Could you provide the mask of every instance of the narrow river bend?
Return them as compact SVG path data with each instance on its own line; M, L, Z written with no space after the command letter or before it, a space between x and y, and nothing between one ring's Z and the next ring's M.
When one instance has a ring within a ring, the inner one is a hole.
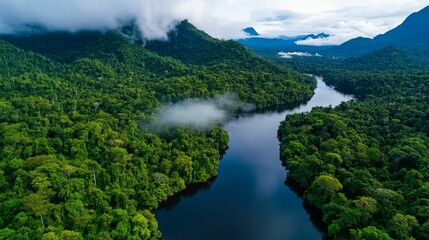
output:
M189 189L169 200L156 214L164 240L301 240L322 239L323 234L312 222L308 213L303 207L301 198L284 184L286 173L279 159L279 142L277 138L277 131L279 124L288 114L309 111L316 106L335 106L344 101L350 100L352 96L342 94L327 86L320 77L317 77L318 86L313 97L309 102L298 107L280 112L271 111L240 117L228 123L224 127L228 131L230 138L229 148L220 164L218 176L213 182Z

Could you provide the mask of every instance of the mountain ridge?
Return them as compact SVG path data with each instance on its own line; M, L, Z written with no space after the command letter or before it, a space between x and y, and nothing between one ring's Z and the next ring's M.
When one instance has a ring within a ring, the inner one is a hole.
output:
M322 33L315 34L311 34L295 36L291 37L283 35L273 38L255 37L253 36L249 38L240 39L236 40L238 42L248 47L253 48L273 48L292 47L296 47L300 46L296 43L302 41L309 39L317 39L326 38L330 36L330 35L322 32Z
M429 5L419 11L412 13L399 25L383 34L378 35L372 39L368 38L360 37L352 39L332 49L332 52L342 55L358 55L367 53L381 49L389 46L393 46L409 48L423 48L424 50L429 49L429 28L426 27L429 26Z

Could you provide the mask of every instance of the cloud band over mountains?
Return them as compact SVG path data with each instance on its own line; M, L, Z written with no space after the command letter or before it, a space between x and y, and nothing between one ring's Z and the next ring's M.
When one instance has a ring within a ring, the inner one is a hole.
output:
M50 30L61 30L72 31L102 29L111 29L122 25L131 20L135 20L147 39L155 39L166 38L166 34L175 24L179 19L169 5L171 1L165 0L100 0L13 0L2 0L0 3L0 32L5 33L12 33L25 31L34 26L42 26Z
M0 0L0 33L11 33L28 30L29 25L43 26L50 30L58 30L75 31L87 29L107 29L117 27L131 20L136 20L145 38L150 39L166 38L166 33L174 26L177 21L188 19L199 28L218 38L238 38L246 36L240 30L251 25L265 37L270 37L282 35L293 36L322 32L328 33L332 37L321 39L311 39L300 43L314 45L338 44L356 36L372 37L395 27L399 24L411 13L419 10L429 4L429 1L403 0L382 0L376 1L368 0L354 1L332 0L321 1L311 0L290 0L286 1L272 0L102 0Z

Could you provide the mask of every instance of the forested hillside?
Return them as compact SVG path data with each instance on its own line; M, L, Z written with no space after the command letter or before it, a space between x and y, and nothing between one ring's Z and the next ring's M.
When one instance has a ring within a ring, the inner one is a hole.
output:
M23 49L39 53L61 63L68 64L73 64L84 59L92 59L97 60L99 67L110 69L109 77L120 78L132 76L133 79L140 79L148 84L150 89L155 91L158 98L164 102L175 101L185 98L206 97L228 92L232 92L238 95L242 101L254 103L259 108L270 106L294 103L308 99L312 94L316 84L315 80L291 70L274 64L258 57L241 45L232 41L223 41L215 39L191 25L188 21L183 21L169 35L169 41L157 41L147 42L144 49L138 40L136 44L132 44L116 32L81 32L77 34L65 33L50 33L42 35L22 36L6 36L0 37L14 44ZM179 87L182 91L176 91Z
M359 99L343 104L335 108L317 108L309 113L292 115L287 116L279 130L279 138L281 142L281 157L289 172L289 177L300 184L306 190L305 201L314 205L323 212L323 219L328 225L328 235L335 239L429 239L429 167L429 72L420 62L403 55L399 49L389 48L365 57L315 64L303 61L295 65L299 68L314 68L323 75L326 81L338 88L358 95Z
M206 181L217 174L219 160L228 143L228 134L215 123L207 131L185 128L173 128L160 132L152 132L139 126L146 121L156 121L158 109L165 103L178 101L188 98L207 98L221 93L234 92L243 100L254 103L259 107L299 101L311 97L315 81L284 68L275 66L254 56L239 46L217 41L219 45L247 55L246 60L231 58L227 60L218 59L219 64L196 66L172 57L164 57L135 43L130 42L115 30L106 32L53 33L25 36L1 36L0 44L0 239L156 239L161 237L153 211L167 197L184 189L187 184ZM242 62L248 60L254 63L255 70L250 72L243 68L234 69L233 61Z
M224 88L223 91L233 91L239 94L244 101L256 103L258 107L263 107L293 103L304 100L307 97L313 95L311 90L316 87L314 79L305 77L301 74L279 66L257 56L243 46L231 40L227 41L222 41L212 38L205 33L197 29L186 20L180 23L175 31L169 32L169 41L151 41L147 43L147 48L163 56L168 56L179 60L186 64L190 64L213 74L215 74L215 79L206 79L210 82L216 82L216 88Z

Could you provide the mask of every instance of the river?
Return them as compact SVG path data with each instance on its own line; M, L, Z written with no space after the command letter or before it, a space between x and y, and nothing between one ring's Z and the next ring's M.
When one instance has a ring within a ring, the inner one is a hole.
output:
M344 101L350 100L352 96L342 94L324 84L322 77L317 77L318 85L312 98L309 102L293 109L281 111L269 111L240 117L224 125L230 137L229 148L221 161L217 178L208 183L193 186L168 201L155 213L164 240L300 240L323 239L323 231L310 219L310 215L303 206L301 198L285 184L286 172L279 158L279 142L277 138L277 131L279 124L288 114L309 111L316 106L335 106Z

